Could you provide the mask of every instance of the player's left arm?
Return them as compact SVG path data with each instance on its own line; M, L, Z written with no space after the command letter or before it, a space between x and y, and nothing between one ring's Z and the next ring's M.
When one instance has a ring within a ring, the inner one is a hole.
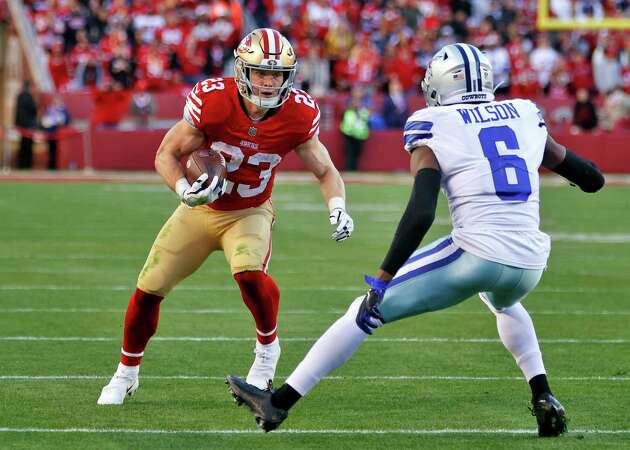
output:
M307 169L311 171L319 181L322 195L328 206L330 223L337 226L331 237L334 240L340 242L350 237L354 229L353 220L346 211L345 202L345 186L340 174L334 165L326 148L319 140L317 133L296 148L296 152L305 165Z
M413 188L407 206L398 226L391 244L386 256L374 278L366 275L365 280L371 287L365 296L357 314L356 323L366 334L372 334L372 330L379 327L384 321L378 308L389 282L400 268L417 248L434 221L437 202L440 186L441 174L438 162L432 150L427 146L419 146L413 150L411 155L410 170L414 178Z
M432 150L427 146L420 146L411 153L410 170L414 178L413 188L405 211L400 221L387 254L378 271L376 278L388 283L400 268L417 248L432 224L434 220L440 186L441 175L438 162Z

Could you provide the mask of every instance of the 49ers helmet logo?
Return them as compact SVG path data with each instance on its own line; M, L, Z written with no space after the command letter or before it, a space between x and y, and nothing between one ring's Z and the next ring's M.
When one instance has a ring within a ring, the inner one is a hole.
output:
M251 34L245 37L241 42L238 47L237 50L238 53L254 53L254 52L251 48L252 41L251 36Z

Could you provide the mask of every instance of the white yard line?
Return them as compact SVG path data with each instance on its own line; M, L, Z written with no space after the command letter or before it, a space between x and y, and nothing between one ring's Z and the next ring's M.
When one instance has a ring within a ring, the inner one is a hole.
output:
M45 285L0 285L0 291L26 291L33 290L56 291L82 291L86 290L99 291L133 291L133 285L127 285L88 286L84 285L61 285L47 284ZM348 286L344 287L332 286L316 286L312 287L283 287L282 291L354 291L358 292L365 291L365 286ZM237 285L230 285L228 286L179 286L175 290L186 291L205 291L209 292L216 291L238 291Z
M624 233L577 233L555 232L549 232L552 240L555 241L583 242L590 243L626 243L630 242L630 234Z
M119 308L10 308L0 308L0 314L43 313L57 313L62 314L85 313L92 313L96 314L105 313L123 313L127 310ZM529 315L570 316L625 316L630 315L630 311L626 310L615 311L613 310L591 311L575 310L528 310ZM200 315L244 315L249 316L250 313L244 308L227 309L219 308L193 309L176 309L162 308L161 312L165 314ZM320 310L310 309L284 309L280 311L280 315L337 315L344 314L347 310L339 309L324 309ZM491 314L489 310L475 311L462 311L445 310L434 312L432 316L441 315L480 315L487 316Z
M452 429L448 428L444 429L292 429L288 428L274 431L273 434L312 434L335 435L388 435L392 434L401 435L467 435L471 434L492 435L536 435L536 430L530 429L484 429L470 428ZM0 428L0 432L19 433L72 433L95 434L112 433L178 435L255 435L264 436L263 431L256 429L140 429L116 428L10 428ZM621 435L630 434L630 429L605 430L597 429L576 429L570 431L570 435L582 434L605 435Z
M332 381L519 381L523 381L523 377L474 376L467 376L411 375L388 376L386 375L373 375L369 376L327 376L322 379ZM79 380L83 381L96 380L106 380L111 378L111 375L0 375L0 381L9 381L13 380L28 381L66 381ZM175 375L169 376L161 376L141 375L143 380L195 380L224 381L226 376ZM553 381L564 381L587 382L599 381L602 382L630 382L630 377L592 376L580 377L574 376L572 377L553 377ZM286 379L287 376L276 375L276 379Z
M0 181L6 182L15 181L43 181L51 183L60 182L86 182L84 181L113 184L111 183L119 183L140 185L145 184L159 184L161 189L166 191L166 187L162 187L163 182L155 172L149 171L130 172L102 171L95 171L89 174L72 171L58 171L53 174L45 171L27 171L25 172L14 172L0 175ZM394 184L411 186L413 180L407 173L403 172L342 172L342 177L347 184ZM276 178L277 182L287 184L315 184L316 180L310 172L290 171L279 171ZM542 186L557 187L568 187L568 181L554 174L541 174L540 179ZM630 174L610 174L606 173L607 185L615 185L626 186L630 184Z
M27 291L31 290L44 291L130 291L134 290L132 285L69 285L45 284L8 284L6 285L0 285L0 291ZM596 288L584 287L565 288L563 287L542 287L534 290L533 293L572 293L576 294L585 293L609 293L628 292L627 288L621 288L600 287ZM365 286L361 285L355 286L316 286L308 287L304 286L300 287L281 287L281 291L329 291L352 292L362 293L366 290ZM237 290L236 285L210 286L181 285L174 290L183 291L230 291Z
M366 342L379 343L457 343L480 344L490 344L501 343L499 338L456 338L434 337L408 337L378 338L372 337ZM72 336L0 336L0 341L22 341L45 342L100 342L119 341L120 337L94 337ZM253 342L255 338L249 337L205 336L169 336L157 336L152 338L152 341L175 342ZM616 344L630 344L630 339L582 339L564 338L562 339L538 339L543 344ZM282 342L314 342L319 337L284 337Z

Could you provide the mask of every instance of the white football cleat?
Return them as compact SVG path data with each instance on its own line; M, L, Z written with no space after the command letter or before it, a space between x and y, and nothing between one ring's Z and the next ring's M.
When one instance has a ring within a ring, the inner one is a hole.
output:
M270 344L263 345L257 341L254 352L256 356L253 364L250 369L246 379L247 383L255 386L262 390L270 389L275 373L276 368L281 352L278 337Z
M132 396L137 390L139 386L139 380L138 376L139 368L138 366L132 367L125 366L119 363L118 369L107 385L103 388L97 403L99 405L122 405L126 396Z

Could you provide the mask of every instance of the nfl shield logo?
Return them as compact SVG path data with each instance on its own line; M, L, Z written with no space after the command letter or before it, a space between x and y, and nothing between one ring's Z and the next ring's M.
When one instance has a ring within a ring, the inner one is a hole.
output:
M248 135L252 136L256 136L257 130L255 127L250 127L248 131Z

